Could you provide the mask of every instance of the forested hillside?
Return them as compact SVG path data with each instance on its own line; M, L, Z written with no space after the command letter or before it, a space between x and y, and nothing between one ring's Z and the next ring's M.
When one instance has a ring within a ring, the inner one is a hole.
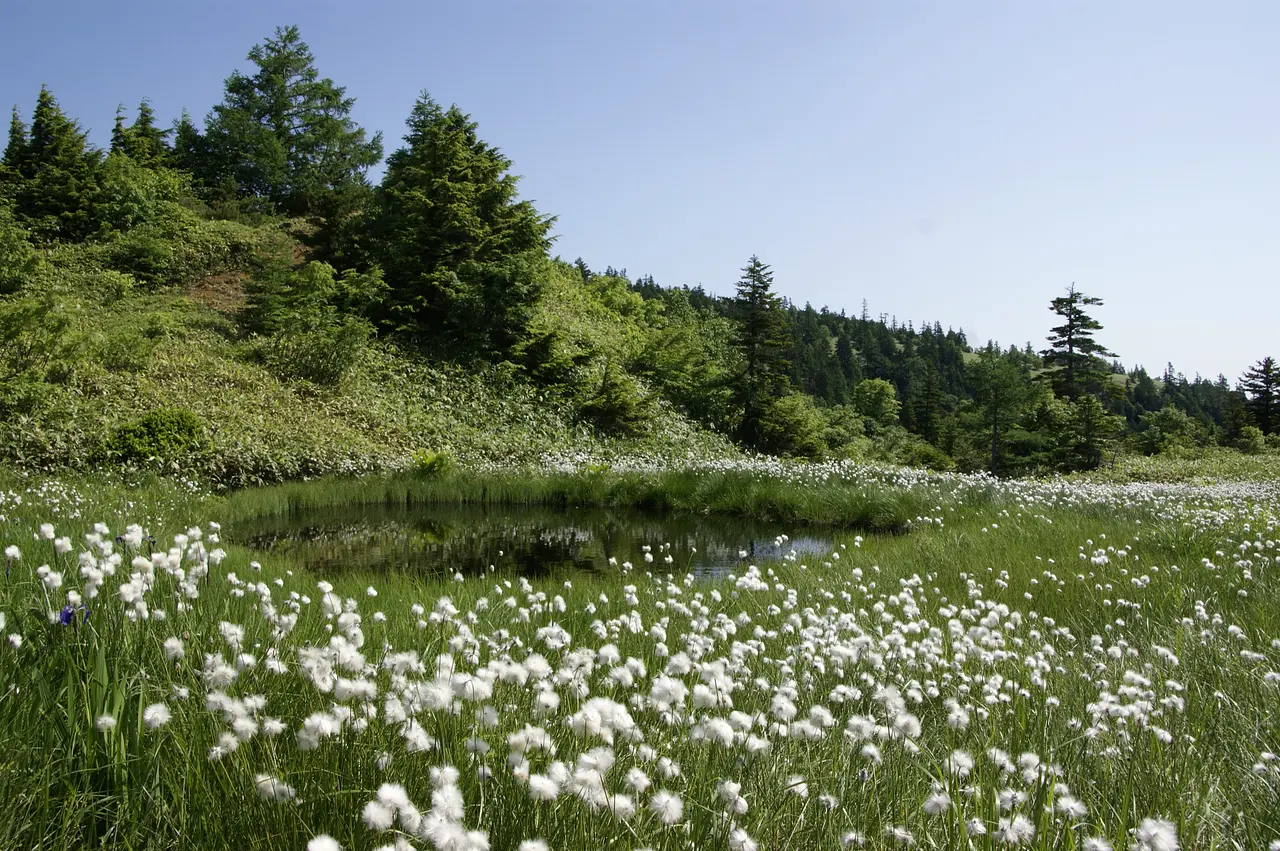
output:
M283 28L249 51L250 70L226 78L224 98L199 121L186 113L166 123L147 104L119 110L108 151L99 150L45 88L29 111L15 106L0 173L0 452L10 463L41 467L113 464L189 470L227 485L446 460L530 460L552 452L725 454L742 449L782 455L865 458L1006 474L1094 468L1120 452L1194 453L1216 444L1247 452L1273 451L1280 442L1280 372L1268 356L1237 382L1125 368L1108 347L1123 349L1124 328L1103 332L1103 302L1061 282L1048 283L1044 349L971 343L960 330L869 316L865 300L857 316L788 303L767 264L752 256L739 274L726 269L725 296L554 257L553 217L519 196L513 165L460 108L420 95L376 185L368 174L383 161L384 141L352 121L353 96L324 76L296 28Z

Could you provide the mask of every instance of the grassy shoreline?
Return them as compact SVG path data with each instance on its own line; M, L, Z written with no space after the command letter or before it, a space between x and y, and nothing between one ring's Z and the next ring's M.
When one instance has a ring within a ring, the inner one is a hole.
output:
M819 490L805 484L772 479L745 472L531 472L479 472L462 470L429 477L408 473L347 479L337 478L232 492L226 499L227 517L262 516L336 504L423 505L439 504L540 505L559 507L626 508L665 514L723 515L798 525L822 525L872 532L901 532L924 507L926 501L906 488L847 483L830 483Z

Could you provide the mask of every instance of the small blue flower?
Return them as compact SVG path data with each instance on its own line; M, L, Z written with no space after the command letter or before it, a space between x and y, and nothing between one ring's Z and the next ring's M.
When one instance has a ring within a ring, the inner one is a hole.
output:
M87 622L91 613L91 608L86 605L83 609L83 615L82 624Z
M61 611L60 620L62 626L71 626L74 622L76 610L73 606L68 605Z

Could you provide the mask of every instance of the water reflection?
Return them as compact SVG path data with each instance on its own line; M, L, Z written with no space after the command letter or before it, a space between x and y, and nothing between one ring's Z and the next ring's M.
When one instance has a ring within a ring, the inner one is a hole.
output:
M610 558L643 566L646 546L650 547L654 570L711 575L741 568L745 564L791 557L812 561L830 554L833 545L829 531L808 529L801 535L779 542L790 530L776 524L722 517L656 516L633 511L495 506L397 506L333 506L241 522L227 528L228 540L283 557L322 573L342 569L427 573L480 572L492 565L530 577L607 569Z

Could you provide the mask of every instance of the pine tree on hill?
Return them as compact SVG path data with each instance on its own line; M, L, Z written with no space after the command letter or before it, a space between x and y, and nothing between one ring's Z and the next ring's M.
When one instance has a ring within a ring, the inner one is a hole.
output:
M770 267L753 254L737 285L738 347L743 357L743 368L738 391L743 414L740 430L741 440L749 446L758 446L761 436L761 423L771 402L783 395L788 387L787 376L791 366L787 356L792 342L781 298L772 291L773 277Z
M1099 392L1111 368L1102 358L1117 356L1094 339L1094 332L1102 329L1102 325L1084 311L1086 307L1103 305L1102 299L1086 296L1075 288L1073 282L1066 296L1052 299L1051 310L1064 319L1063 324L1051 329L1050 347L1041 352L1050 382L1056 395L1063 398L1075 399L1085 394Z
M382 157L381 134L370 137L349 116L355 101L329 78L320 78L312 53L294 26L276 29L274 36L253 47L247 56L258 68L252 76L236 72L226 79L224 100L209 114L202 144L191 138L189 122L178 127L179 157L189 160L199 182L214 193L225 187L237 197L263 199L278 211L290 215L319 215L336 220L354 208L368 189L365 175Z
M554 217L541 215L530 201L517 199L518 177L510 173L511 160L477 137L477 124L455 106L445 110L424 91L413 108L403 146L389 157L386 174L376 193L368 229L370 256L383 267L390 290L388 320L398 329L427 336L445 332L456 338L480 324L494 331L497 324L518 325L526 321L527 312L539 295L530 260L546 256ZM487 330L471 342L482 348L504 348ZM506 330L518 337L522 330L512 327Z
M1250 368L1240 380L1239 387L1249 397L1246 406L1264 435L1269 435L1280 431L1280 370L1274 358L1267 356Z
M90 235L95 226L92 209L98 190L98 176L101 159L100 152L90 146L83 130L64 114L47 88L41 88L28 139L20 151L6 152L6 164L13 162L17 173L14 207L19 220L38 238L46 240L80 240ZM15 125L11 124L10 146L15 144Z

